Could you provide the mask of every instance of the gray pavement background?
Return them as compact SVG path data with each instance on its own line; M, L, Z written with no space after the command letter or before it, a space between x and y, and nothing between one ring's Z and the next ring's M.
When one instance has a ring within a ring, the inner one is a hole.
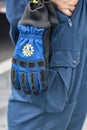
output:
M0 130L7 130L7 112L8 100L10 93L10 88L9 90L10 82L10 72L8 72L0 76L0 105L1 103L0 108Z
M8 101L10 93L10 88L9 90L10 82L10 71L5 73L1 75L0 76L0 130L7 130L7 109ZM12 55L14 48L14 47L11 42L9 36L9 25L4 13L1 14L0 12L0 63L1 63L10 58ZM3 67L2 69L4 69Z

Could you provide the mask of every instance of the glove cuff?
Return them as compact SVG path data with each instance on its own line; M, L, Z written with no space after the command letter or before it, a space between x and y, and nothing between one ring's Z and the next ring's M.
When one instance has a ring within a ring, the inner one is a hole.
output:
M42 0L42 1L46 6L48 10L49 14L49 16L51 24L56 25L54 24L58 24L57 13L56 15L55 5L53 4L54 3L49 0Z
M18 23L20 25L29 25L36 26L38 28L47 28L51 26L51 25L48 18L48 12L44 4L42 3L38 3L38 5L34 6L36 5L31 2L29 2L26 7L24 13L22 17Z

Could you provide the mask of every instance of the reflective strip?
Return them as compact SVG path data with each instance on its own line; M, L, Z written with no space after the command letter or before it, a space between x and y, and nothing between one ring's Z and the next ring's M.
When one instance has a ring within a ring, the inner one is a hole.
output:
M31 93L31 91L29 91L26 85L26 74L27 73L23 72L21 74L21 79L23 90L25 93L30 95Z
M42 67L45 66L45 61L43 60L41 60L36 63L38 63L38 67Z
M11 72L11 76L13 87L18 90L19 90L21 89L17 86L16 75L17 77L16 69L12 69Z

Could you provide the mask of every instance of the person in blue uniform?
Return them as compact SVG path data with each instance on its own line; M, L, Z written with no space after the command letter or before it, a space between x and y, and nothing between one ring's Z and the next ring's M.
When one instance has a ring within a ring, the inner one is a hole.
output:
M8 130L20 130L18 129L25 130L81 130L86 116L87 108L87 102L86 104L87 96L87 82L86 78L87 72L87 38L86 34L87 30L86 23L86 4L87 6L86 0L73 0L70 1L66 0L52 0L52 1L56 6L56 11L59 22L53 34L52 45L53 54L51 58L50 68L49 75L49 86L50 86L45 102L42 101L43 97L35 97L34 101L32 104L32 100L29 95L27 95L21 91L19 91L11 87L12 92L9 100L8 109ZM8 20L10 24L10 35L12 42L16 45L18 39L19 33L17 29L17 24L21 17L24 11L25 7L28 2L28 0L23 0L19 1L13 0L6 0L6 15Z

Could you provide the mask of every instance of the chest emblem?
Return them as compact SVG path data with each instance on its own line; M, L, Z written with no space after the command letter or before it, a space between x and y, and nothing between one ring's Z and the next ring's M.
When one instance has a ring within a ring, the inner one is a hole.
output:
M24 56L28 57L32 55L34 52L34 47L30 44L26 44L23 48L22 50L24 55Z

